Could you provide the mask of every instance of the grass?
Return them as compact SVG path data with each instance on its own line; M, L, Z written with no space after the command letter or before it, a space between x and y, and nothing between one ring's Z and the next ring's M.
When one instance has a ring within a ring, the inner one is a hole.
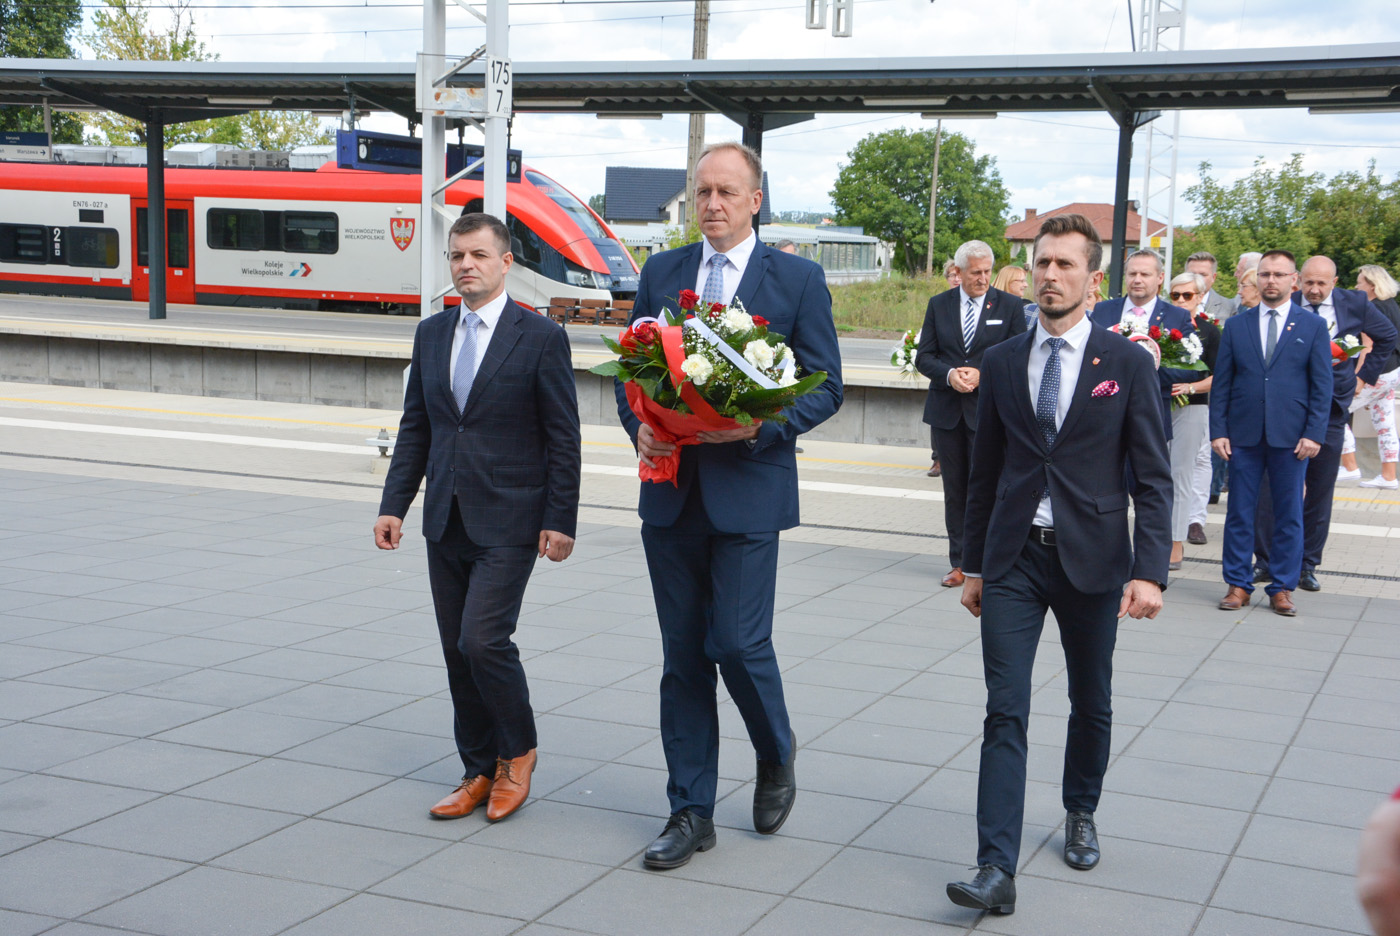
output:
M921 327L929 298L948 288L945 280L937 275L931 278L895 275L881 280L832 286L833 314L838 331L847 332L866 330L878 330L896 333Z

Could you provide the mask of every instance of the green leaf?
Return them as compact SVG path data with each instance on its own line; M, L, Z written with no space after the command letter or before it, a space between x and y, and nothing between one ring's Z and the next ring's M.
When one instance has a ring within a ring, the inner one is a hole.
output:
M589 372L601 376L618 378L624 381L633 379L633 373L619 360L610 360L589 368Z

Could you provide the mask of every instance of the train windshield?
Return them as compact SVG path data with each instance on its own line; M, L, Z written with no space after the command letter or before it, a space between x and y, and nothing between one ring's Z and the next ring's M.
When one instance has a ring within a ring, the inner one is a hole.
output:
M579 227L590 240L601 238L610 239L608 234L599 224L592 213L575 197L561 186L536 171L527 169L524 174L526 178L536 189L556 203Z

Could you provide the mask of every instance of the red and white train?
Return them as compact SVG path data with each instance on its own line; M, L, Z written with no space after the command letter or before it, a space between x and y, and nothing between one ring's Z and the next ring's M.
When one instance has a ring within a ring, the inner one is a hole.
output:
M167 168L165 178L167 210L167 297L170 302L356 312L418 313L420 285L420 175L341 169L332 162L315 171ZM0 292L93 297L143 301L148 297L146 168L0 161ZM544 174L525 166L520 182L507 183L508 226L517 244L506 290L521 304L541 308L553 298L631 299L637 290L638 269L619 239L584 203ZM449 187L445 197L450 210L480 210L483 183L464 179Z

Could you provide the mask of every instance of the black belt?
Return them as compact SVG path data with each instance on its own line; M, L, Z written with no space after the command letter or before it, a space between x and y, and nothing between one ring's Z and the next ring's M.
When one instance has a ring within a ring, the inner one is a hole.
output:
M1053 528L1032 525L1030 532L1030 539L1044 546L1054 547L1056 545L1055 532Z

